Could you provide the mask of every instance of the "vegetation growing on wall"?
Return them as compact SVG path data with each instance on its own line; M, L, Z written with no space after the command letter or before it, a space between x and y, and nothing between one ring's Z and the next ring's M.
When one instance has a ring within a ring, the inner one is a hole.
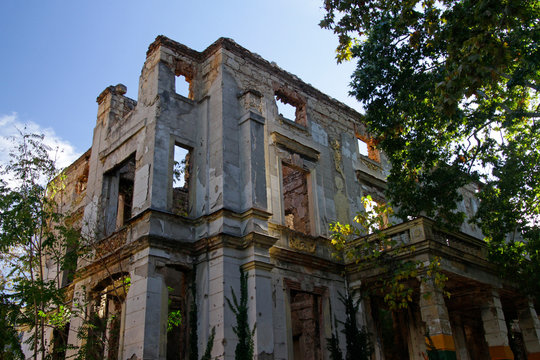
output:
M238 341L235 351L235 360L252 360L254 353L254 336L256 325L250 331L248 320L248 304L247 306L248 298L248 276L240 266L240 298L239 301L233 289L232 289L232 303L227 297L226 300L228 305L236 317L236 325L232 328L237 337Z
M379 291L390 310L406 309L413 300L412 296L414 290L411 282L419 278L423 281L432 281L437 289L442 290L447 279L445 275L439 271L440 259L436 257L432 258L427 264L419 260L400 260L399 256L415 252L412 246L403 246L385 234L383 230L388 224L388 219L393 213L393 208L386 204L376 204L368 211L357 213L354 219L355 225L335 223L331 224L330 229L332 233L332 243L336 250L336 256L342 256L348 261L352 261L364 268L371 267L378 268L381 272L382 276L379 283ZM372 203L371 196L361 198L365 208L369 209Z

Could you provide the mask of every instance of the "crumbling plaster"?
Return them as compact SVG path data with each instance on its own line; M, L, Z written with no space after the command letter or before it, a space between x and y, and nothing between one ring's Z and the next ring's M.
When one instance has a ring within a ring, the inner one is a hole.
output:
M286 71L241 47L230 39L221 38L202 52L195 51L160 35L150 46L140 77L137 101L127 98L125 85L107 87L98 97L98 114L92 146L82 162L89 168L83 201L77 200L77 206L84 210L81 232L102 246L108 272L128 272L131 282L123 313L124 341L120 349L122 358L167 359L167 336L166 329L168 286L175 283L167 268L173 268L190 278L196 268L199 340L199 353L204 349L211 328L216 327L216 338L212 354L219 359L233 359L236 337L232 330L235 320L225 300L239 293L240 266L249 274L249 317L252 327L256 322L255 349L258 359L290 359L293 353L293 335L291 331L291 294L317 294L321 302L321 352L327 358L325 341L331 334L334 316L343 321L344 310L337 293L344 293L343 264L332 257L328 228L331 221L351 222L354 214L362 210L361 197L369 194L382 201L389 165L383 152L374 160L358 153L357 136L368 137L360 114L317 90ZM132 155L136 155L131 218L111 235L104 238L100 222L108 200L104 198L104 174ZM300 204L302 214L309 214L309 227L293 229L287 226L284 201L284 164L305 174L305 201ZM173 214L173 166L175 144L190 150L190 165L187 214ZM80 260L79 268L88 270L74 284L75 293L88 289L107 276L99 264ZM279 115L275 98L276 92L297 106L297 119L286 119ZM175 76L184 76L191 85L188 98L175 93ZM369 304L363 304L359 323L370 325ZM78 163L71 178L77 177L84 166ZM459 269L460 263L445 262L448 269ZM360 287L361 279L352 277L352 287ZM76 334L71 332L69 342L77 344ZM71 323L76 328L78 319Z

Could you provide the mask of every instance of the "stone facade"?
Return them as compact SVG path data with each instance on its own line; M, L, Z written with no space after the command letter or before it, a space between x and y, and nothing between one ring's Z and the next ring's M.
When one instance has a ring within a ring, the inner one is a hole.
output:
M367 195L382 203L388 164L384 154L377 151L365 130L360 114L228 39L221 38L200 53L160 35L149 47L140 78L137 101L127 98L125 85L110 86L99 95L97 120L91 149L66 171L75 191L64 207L79 211L81 232L93 245L93 260L80 260L79 268L86 270L69 285L74 299L83 295L92 302L88 310L114 315L101 336L117 335L99 353L119 359L184 359L189 351L189 309L198 304L198 352L203 353L211 328L216 330L212 358L233 359L237 340L232 328L237 322L226 301L240 291L240 267L248 274L249 323L256 326L254 342L256 359L329 359L326 343L336 323L341 331L345 310L337 295L345 292L344 270L348 270L351 287L362 288L377 272L363 273L333 258L329 242L329 224L335 220L349 223L356 212L363 211L361 197ZM479 287L491 296L478 314L478 324L488 326L479 348L509 350L509 343L500 337L507 333L502 306L496 291L504 288L484 259L477 229L464 227L458 237L444 239L462 247L446 257L445 268L461 285L473 277ZM423 332L428 327L438 344L459 359L473 359L463 333L443 295L418 302L418 309L411 310L403 343L412 360L428 353ZM428 246L417 256L428 256L437 234L426 218L391 228L393 237ZM380 319L373 315L380 304L374 299L364 301L358 321L369 326L376 348L374 359L392 358L381 339ZM527 303L518 314L528 326L523 335L529 354L537 353L540 328L533 304ZM177 309L183 314L183 326L167 333L167 314ZM68 343L80 346L76 330L83 322L75 316L71 321ZM294 119L282 116L277 105L284 102L295 108ZM467 211L474 206L474 190L464 189L466 202L461 205ZM189 82L189 89L184 95L176 92L177 79ZM367 154L360 154L358 142L367 143ZM192 297L188 287L195 281L197 298ZM175 164L182 166L179 186ZM345 338L340 332L340 342L345 348ZM120 286L128 278L130 286ZM177 159L177 150L185 155ZM455 348L462 343L465 350Z

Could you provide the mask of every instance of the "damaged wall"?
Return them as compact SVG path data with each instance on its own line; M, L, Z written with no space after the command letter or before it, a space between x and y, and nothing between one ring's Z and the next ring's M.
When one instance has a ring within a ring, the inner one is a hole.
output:
M85 159L88 167L84 201L79 203L84 210L83 232L95 235L96 257L93 261L80 261L79 267L86 272L74 282L75 292L94 288L112 274L125 274L131 281L120 314L123 339L118 345L119 359L182 359L189 350L189 320L186 312L194 302L198 307L198 350L203 353L212 326L217 330L212 356L219 359L233 359L237 340L232 328L236 321L225 300L239 293L240 266L248 273L249 319L251 326L257 323L254 341L256 357L262 359L328 358L326 339L332 334L333 316L343 322L344 310L337 293L344 293L343 264L334 258L329 243L329 224L334 221L351 222L355 212L363 210L361 197L368 194L382 203L388 166L386 158L370 141L360 114L320 92L291 74L243 48L230 39L221 38L200 53L160 35L149 47L140 77L137 101L127 98L125 85L107 87L98 98L98 114L92 147ZM183 328L175 330L178 339L173 342L166 329L168 313L177 309L183 312ZM186 151L183 185L176 182L177 147ZM277 103L280 99L296 108L294 120L279 115ZM194 300L186 290L187 278L196 280L197 295ZM181 96L175 87L178 79L189 83L189 91ZM360 153L358 138L371 143L367 155ZM73 330L68 341L75 345L79 343ZM72 328L76 329L81 321L72 319ZM338 331L343 346L343 335Z

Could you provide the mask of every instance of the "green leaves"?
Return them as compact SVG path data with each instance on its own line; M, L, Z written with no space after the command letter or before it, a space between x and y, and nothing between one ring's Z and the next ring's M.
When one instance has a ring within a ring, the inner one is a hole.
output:
M356 214L353 225L336 223L330 225L332 244L336 250L334 256L339 258L343 256L348 261L354 261L362 270L372 267L381 271L381 276L378 282L380 294L390 310L406 309L413 300L414 289L411 283L419 279L423 282L431 281L437 289L443 291L447 278L440 270L440 258L435 257L425 263L418 260L408 260L406 255L415 253L415 248L411 246L404 246L385 234L384 229L390 225L389 220L393 213L393 209L388 204L375 204L369 195L361 199L364 205L364 211ZM347 306L353 306L347 303L353 300L343 298ZM449 296L448 292L444 293Z
M79 248L77 233L68 224L67 219L59 210L53 196L63 189L64 175L59 175L53 160L49 156L50 148L43 144L44 136L22 132L14 140L9 163L0 165L0 173L3 177L0 181L0 264L9 274L10 282L2 284L0 292L12 326L32 328L30 340L34 357L40 354L43 358L47 352L62 352L61 346L50 348L45 337L45 328L52 328L59 333L63 331L70 315L64 304L64 293L62 287L62 274L66 277L75 270Z
M172 331L175 327L179 327L182 323L182 317L181 312L180 310L177 310L169 312L167 322L167 330L168 332Z
M479 186L478 196L481 201L476 216L468 215L468 219L479 225L494 249L504 251L506 234L516 232L526 242L536 242L536 237L527 235L537 230L540 223L540 183L539 179L540 129L539 93L540 85L540 4L534 0L512 1L491 0L481 1L418 1L371 0L359 2L348 0L328 0L324 2L326 14L320 26L334 31L338 36L338 54L350 48L351 58L357 60L357 67L352 76L351 92L363 105L366 111L364 120L371 135L378 139L378 146L385 152L392 167L388 180L387 195L397 210L396 214L403 219L426 214L441 224L456 230L467 217L455 207L461 201L460 188L471 183ZM360 39L353 46L350 39Z

